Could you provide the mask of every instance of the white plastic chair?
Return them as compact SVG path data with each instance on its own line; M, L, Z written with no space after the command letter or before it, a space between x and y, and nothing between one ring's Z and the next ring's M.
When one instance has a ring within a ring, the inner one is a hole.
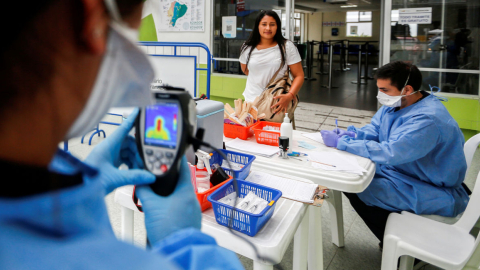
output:
M469 139L464 145L464 152L467 164L467 172L468 172L476 150L480 144L480 134L477 134ZM436 215L421 215L421 216L447 224L453 224L457 222L463 214L464 213L461 213L455 217L447 217ZM480 228L480 220L475 226L476 228Z
M417 215L405 211L400 214L393 213L389 216L384 237L384 244L382 258L382 270L393 270L397 269L398 258L401 257L400 264L400 269L412 269L415 258L445 269L462 269L468 262L468 266L477 263L478 260L470 260L473 254L480 254L479 247L480 237L475 238L470 233L480 216L480 185L475 186L468 205L465 211L454 224L448 224ZM475 151L480 143L480 133L470 139L464 146L464 150L467 161L467 168L470 167ZM475 183L480 183L480 172Z

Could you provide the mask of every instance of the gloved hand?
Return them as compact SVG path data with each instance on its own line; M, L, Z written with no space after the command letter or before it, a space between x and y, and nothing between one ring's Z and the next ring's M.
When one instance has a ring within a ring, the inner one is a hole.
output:
M151 173L143 169L143 162L138 152L134 137L127 135L133 126L139 110L135 109L125 121L119 126L115 132L94 148L85 161L85 163L100 170L98 176L105 188L106 195L116 188L126 185L140 185L153 183L156 177ZM118 167L124 163L129 167L129 170L119 170Z
M338 143L338 140L340 137L336 132L327 130L321 130L320 132L322 136L322 138L326 146L332 147L336 147Z
M201 214L200 207L191 182L190 170L187 163L185 155L181 162L179 178L177 185L173 193L166 197L160 196L154 193L149 186L140 186L136 188L136 196L140 199L145 217L145 224L147 232L147 237L152 246L156 243L172 233L185 228L192 228L201 229Z
M340 137L346 135L354 138L356 137L356 133L352 131L347 131L342 129L336 128L332 131L337 132Z

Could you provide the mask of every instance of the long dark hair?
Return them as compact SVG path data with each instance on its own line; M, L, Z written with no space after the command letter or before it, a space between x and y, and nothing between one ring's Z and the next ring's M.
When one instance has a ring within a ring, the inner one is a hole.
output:
M241 50L241 54L245 52L249 46L250 50L248 54L246 65L248 65L252 52L260 42L261 38L259 31L259 25L261 21L265 16L269 16L274 18L276 22L277 26L277 30L275 34L274 39L278 44L281 54L282 59L281 66L282 68L286 62L285 49L285 45L287 40L283 37L282 33L282 29L281 20L277 13L271 10L265 11L262 10L255 20L255 24L252 32L246 42L242 45Z

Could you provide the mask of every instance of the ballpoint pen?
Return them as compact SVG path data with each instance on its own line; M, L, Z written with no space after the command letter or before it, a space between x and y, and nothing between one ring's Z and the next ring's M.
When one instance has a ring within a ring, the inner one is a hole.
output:
M338 119L335 119L336 128L336 132L338 136Z

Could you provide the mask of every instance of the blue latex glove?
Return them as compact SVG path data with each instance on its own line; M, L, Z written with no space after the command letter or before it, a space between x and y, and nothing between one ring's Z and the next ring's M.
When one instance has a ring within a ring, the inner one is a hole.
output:
M149 186L136 187L136 193L142 204L142 207L145 214L145 224L147 232L147 236L152 246L159 241L171 234L182 229L189 228L201 229L201 215L200 206L197 199L191 182L190 169L188 166L186 157L184 156L181 162L179 178L177 185L173 193L166 197L160 196L154 193Z
M136 185L149 184L155 182L155 176L151 173L143 169L143 162L138 152L134 138L128 135L134 124L136 116L138 115L139 110L135 109L125 121L119 126L115 132L94 148L85 161L85 163L100 170L98 176L105 188L106 195L116 188L126 185ZM118 167L122 164L126 164L130 170L119 170Z
M321 130L320 132L322 136L322 138L326 146L332 147L336 147L338 143L338 139L342 136L340 136L334 131L325 130Z
M352 131L347 131L342 129L336 128L332 131L339 134L337 135L341 136L339 137L346 135L354 138L356 137L356 133Z

